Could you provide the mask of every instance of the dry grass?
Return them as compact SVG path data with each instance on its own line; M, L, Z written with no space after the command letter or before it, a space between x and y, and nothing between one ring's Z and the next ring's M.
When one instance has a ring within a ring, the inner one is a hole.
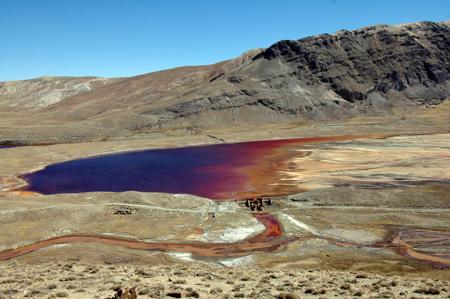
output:
M46 263L35 265L14 262L1 265L0 288L0 298L104 298L113 295L118 288L137 286L139 298L168 298L172 297L209 298L346 298L354 297L369 298L448 298L450 289L448 281L405 276L385 275L363 272L306 269L270 270L255 267L227 268L201 264L195 264L160 266L119 264L113 265L100 265L80 263L64 263L56 264Z

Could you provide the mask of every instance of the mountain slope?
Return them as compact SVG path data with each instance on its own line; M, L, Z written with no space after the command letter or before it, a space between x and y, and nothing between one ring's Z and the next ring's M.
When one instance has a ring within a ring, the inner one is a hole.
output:
M398 111L438 105L448 98L450 93L450 31L449 22L422 22L395 26L382 25L304 38L296 41L288 40L278 42L268 48L250 51L235 59L211 65L179 68L127 78L109 79L85 78L71 79L70 84L63 80L58 84L69 85L60 97L61 87L47 84L45 88L28 87L21 81L0 84L0 113L12 108L29 114L31 119L44 120L51 124L66 125L78 124L87 128L107 128L109 133L145 131L163 128L211 128L247 124L270 123L285 123L293 121L318 121L359 116L389 115ZM51 132L51 128L47 127L45 132Z
M0 82L0 107L4 109L26 109L37 110L59 102L66 98L70 97L91 91L101 86L107 85L119 79L110 79L94 77L42 77L34 79L18 81Z
M227 114L233 113L235 122L251 120L256 121L283 121L291 119L308 119L312 120L361 115L382 115L390 113L394 107L433 105L439 104L449 96L450 91L448 82L450 70L450 31L448 23L432 23L427 22L400 26L376 26L354 31L342 31L332 35L327 34L295 41L280 41L253 58L251 62L232 71L216 81L214 86L203 90L212 90L209 94L160 110L147 112L161 115L157 118L163 122L178 122L180 116L185 118L206 116L227 119Z

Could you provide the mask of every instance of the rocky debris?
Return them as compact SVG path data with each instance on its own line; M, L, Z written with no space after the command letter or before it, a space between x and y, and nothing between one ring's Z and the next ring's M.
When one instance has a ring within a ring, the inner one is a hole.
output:
M125 287L117 290L116 294L112 297L109 299L136 299L138 296L136 287L128 288L129 287Z
M229 76L231 77L227 78L227 82L234 84L238 84L242 82L244 80L239 76Z
M298 295L290 293L282 293L278 295L277 294L276 299L300 299L300 297Z
M182 297L182 293L178 291L170 291L172 292L168 292L166 295L169 297L176 298L180 298Z
M423 288L415 289L414 292L415 293L429 295L439 295L440 293L441 292L437 289L432 287L427 287L429 288Z
M255 265L233 268L194 263L162 265L147 264L137 265L128 263L111 265L97 264L93 265L80 262L71 262L56 268L52 262L35 264L12 263L0 265L0 270L3 275L0 279L0 298L14 299L18 298L112 298L116 299L145 298L281 298L285 299L312 298L348 298L352 297L371 298L449 298L449 289L448 272L439 270L433 273L416 273L406 272L395 275L361 271L357 272L311 268L298 268L295 264L282 266L281 268L261 268ZM71 280L60 281L57 277L71 277ZM124 288L123 285L136 286L132 288ZM365 278L355 279L357 275ZM111 297L112 291L116 294Z
M194 298L198 298L200 297L199 293L195 290L191 288L187 288L186 297Z
M127 209L118 209L120 210L115 210L114 213L114 215L131 215L132 213L132 211Z

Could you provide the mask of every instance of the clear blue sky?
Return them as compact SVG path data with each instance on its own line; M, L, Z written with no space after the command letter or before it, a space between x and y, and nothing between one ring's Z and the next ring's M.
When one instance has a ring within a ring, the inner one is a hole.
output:
M117 76L128 76L177 66L207 64L235 57L249 49L268 46L281 39L297 39L310 35L383 23L392 24L424 20L441 21L450 19L450 0L312 0L308 1L294 0L196 0L28 0L0 0L0 81L24 79L46 75L90 75L110 77Z

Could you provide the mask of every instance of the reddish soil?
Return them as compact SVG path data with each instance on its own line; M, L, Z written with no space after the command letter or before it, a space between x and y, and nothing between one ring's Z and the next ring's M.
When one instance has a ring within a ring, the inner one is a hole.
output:
M79 243L97 243L120 246L132 249L148 250L189 252L201 256L237 256L257 251L273 251L277 249L281 246L293 240L282 238L282 230L277 220L269 214L256 214L256 218L267 228L262 233L238 243L202 243L198 242L186 243L150 243L142 241L108 236L80 234L78 235L69 235L48 239L14 249L4 251L0 253L0 260L7 260L36 251L43 248L58 244Z
M53 245L73 243L96 243L126 247L131 249L155 251L167 251L188 252L200 256L215 257L240 256L254 252L271 252L290 242L297 240L303 240L319 237L311 235L306 235L302 237L286 238L282 237L282 228L276 219L268 213L257 213L253 215L267 228L263 232L241 242L231 243L203 243L199 242L185 243L171 243L167 242L153 243L130 239L108 236L80 234L57 237L41 241L28 245L0 252L0 261L6 260L21 256ZM445 268L450 267L450 233L446 232L422 229L400 228L386 241L364 246L359 244L324 238L337 246L348 247L367 247L388 248L397 252L401 255L427 263L439 268Z
M379 245L379 247L386 247L390 248L403 256L427 263L439 268L450 268L450 232L446 231L442 231L416 228L400 228L394 230L388 242Z

